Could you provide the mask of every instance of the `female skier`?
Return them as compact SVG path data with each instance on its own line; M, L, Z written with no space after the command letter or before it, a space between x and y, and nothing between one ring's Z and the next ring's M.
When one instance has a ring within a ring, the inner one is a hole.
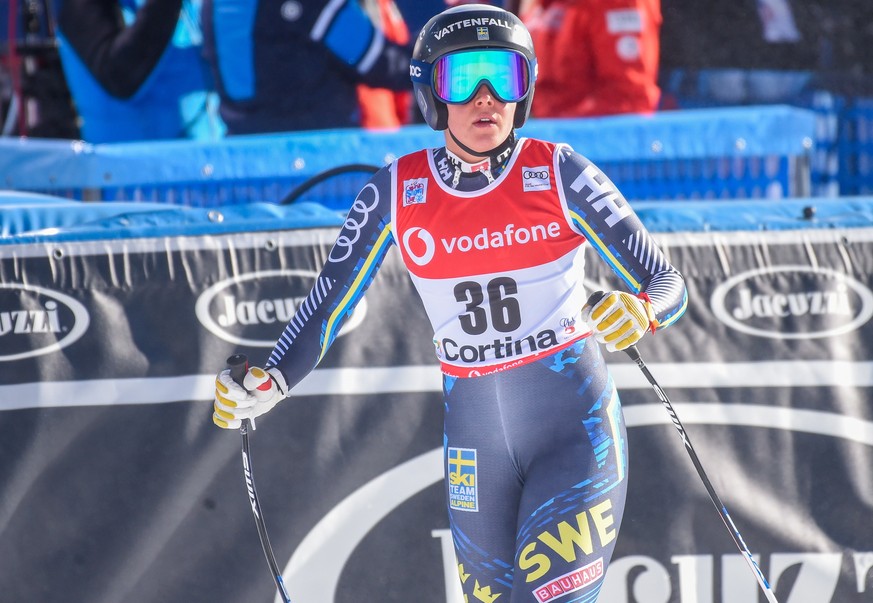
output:
M554 601L595 601L615 545L625 503L628 465L626 433L618 396L597 342L614 352L635 344L645 333L669 326L684 313L687 298L683 278L668 262L622 195L596 166L566 145L518 137L516 131L528 118L536 75L536 59L528 31L513 13L487 5L460 5L438 14L425 25L415 45L410 70L416 99L428 125L445 133L445 146L411 153L382 168L359 193L310 295L281 335L264 368L250 368L240 388L226 370L217 375L213 421L229 430L272 409L321 359L372 280L390 245L396 245L422 300L434 332L434 346L443 372L445 492L462 588L469 601L533 602ZM585 249L590 246L622 279L629 291L610 291L591 307L583 285Z

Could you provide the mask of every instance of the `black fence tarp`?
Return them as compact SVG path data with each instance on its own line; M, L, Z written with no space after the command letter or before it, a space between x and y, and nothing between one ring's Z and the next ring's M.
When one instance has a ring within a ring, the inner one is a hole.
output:
M3 246L0 267L0 603L205 603L272 602L275 594L252 520L243 478L239 434L216 429L210 421L212 380L230 353L240 351L263 361L285 321L312 283L335 232L333 228L16 244ZM719 494L781 600L789 603L862 602L873 598L873 411L870 399L873 382L873 229L849 229L659 234L658 239L688 280L691 303L686 316L669 330L641 342L640 351L673 402ZM317 371L274 411L260 420L252 438L255 477L272 544L294 603L421 602L460 603L441 484L442 409L439 376L427 320L409 280L393 250L365 300ZM600 600L606 603L742 603L758 600L757 585L713 507L666 412L648 384L623 354L609 356L619 386L630 436L629 500L614 559ZM591 288L615 282L593 256L588 263Z

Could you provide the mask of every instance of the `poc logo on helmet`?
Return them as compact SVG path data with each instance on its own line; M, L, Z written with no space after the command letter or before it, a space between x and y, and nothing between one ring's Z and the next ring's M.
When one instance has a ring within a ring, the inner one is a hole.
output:
M420 78L422 75L422 70L420 66L416 65L410 64L409 69L409 75L414 78Z
M550 175L550 166L537 166L535 167L522 167L523 192L551 190Z

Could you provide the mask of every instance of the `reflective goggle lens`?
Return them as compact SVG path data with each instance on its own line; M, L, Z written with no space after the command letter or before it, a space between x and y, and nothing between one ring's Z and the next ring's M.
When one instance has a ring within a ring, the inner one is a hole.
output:
M464 103L470 100L483 82L487 82L496 96L503 102L510 103L523 99L527 93L530 85L529 65L524 56L513 51L492 49L486 50L461 52L445 55L439 58L433 65L433 90L437 97L445 103Z

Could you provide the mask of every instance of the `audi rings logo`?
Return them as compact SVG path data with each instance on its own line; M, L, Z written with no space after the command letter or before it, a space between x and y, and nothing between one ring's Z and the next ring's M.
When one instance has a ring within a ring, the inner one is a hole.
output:
M90 316L85 306L74 298L56 291L36 286L17 284L0 284L0 350L0 362L19 360L55 352L75 342L86 332L90 322Z
M525 192L551 190L550 175L550 170L549 166L537 166L535 167L522 167L522 175L523 189Z
M423 266L429 263L433 259L435 251L435 242L432 235L425 229L418 227L414 227L407 230L403 235L402 239L403 247L406 253L413 262L419 266ZM415 242L410 241L414 238Z
M859 328L873 316L873 293L866 286L849 276L829 269L806 266L777 266L748 271L734 276L716 288L711 297L710 305L715 316L726 325L741 332L756 336L777 339L814 339L843 334Z
M285 326L293 317L297 309L307 298L318 275L314 272L301 270L271 270L250 273L216 283L201 293L195 305L195 313L202 326L216 336L233 344L245 346L272 348ZM339 333L342 336L359 326L366 315L366 300L362 299Z
M328 261L337 263L346 260L352 254L352 248L359 239L362 230L368 223L372 212L377 206L379 199L378 189L370 182L361 191L352 206L344 223L342 230L329 254ZM371 195L372 199L368 200Z

